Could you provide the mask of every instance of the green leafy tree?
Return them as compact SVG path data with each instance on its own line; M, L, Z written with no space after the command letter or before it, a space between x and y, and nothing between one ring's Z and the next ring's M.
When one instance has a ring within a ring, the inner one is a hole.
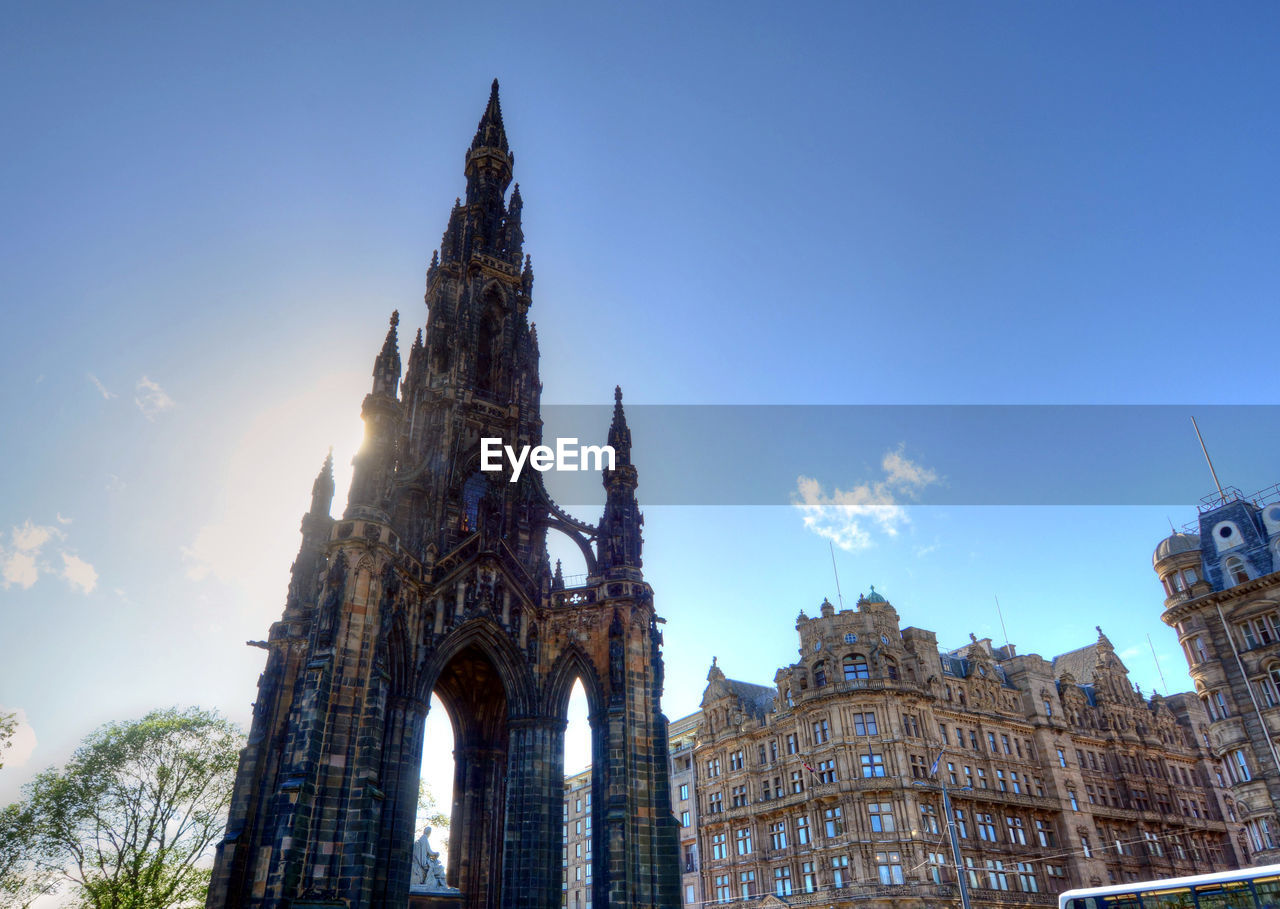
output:
M86 909L176 909L204 905L210 870L201 860L224 828L242 737L235 726L215 713L193 709L155 711L135 722L108 724L90 735L63 769L45 771L26 787L26 800L18 812L27 822L26 838L35 845L40 867L56 872L72 884L79 904Z
M420 781L418 800L417 821L416 825L420 836L428 827L447 832L450 825L450 818L440 810L436 800L425 781ZM447 845L447 835L443 842Z
M0 811L0 905L9 909L28 909L36 899L54 890L58 882L58 874L39 861L39 845L35 838L33 820L23 806L14 804Z
M0 770L4 765L4 752L12 746L12 739L16 731L17 725L16 713L0 713Z

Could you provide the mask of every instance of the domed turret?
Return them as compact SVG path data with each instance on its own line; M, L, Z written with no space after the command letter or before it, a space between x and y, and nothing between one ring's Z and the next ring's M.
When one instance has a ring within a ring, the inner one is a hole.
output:
M1153 567L1166 592L1166 605L1176 599L1180 600L1188 596L1187 592L1202 576L1200 536L1175 532L1158 544L1153 555Z
M1165 559L1181 553L1192 551L1199 552L1200 548L1200 536L1175 532L1158 544L1153 555L1153 567Z

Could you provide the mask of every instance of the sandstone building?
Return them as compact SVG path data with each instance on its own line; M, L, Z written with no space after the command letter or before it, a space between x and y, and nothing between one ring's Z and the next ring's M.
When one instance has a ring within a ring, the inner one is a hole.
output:
M1245 856L1234 850L1217 780L1221 765L1203 744L1204 705L1192 695L1142 697L1104 633L1092 644L1048 660L978 639L955 651L940 652L934 632L901 626L895 608L873 589L850 610L823 603L817 617L798 617L799 660L777 672L770 686L730 680L714 660L693 733L671 734L673 809L679 821L685 905L734 901L749 907L768 904L922 906L959 905L940 789L949 788L964 871L976 905L1041 906L1055 904L1054 894L1072 888L1188 874L1234 866ZM679 799L689 778L688 801Z
M1208 718L1208 747L1221 764L1221 784L1228 788L1227 807L1243 822L1239 846L1258 863L1280 862L1280 764L1275 743L1280 729L1280 486L1247 498L1231 487L1201 501L1196 533L1175 533L1158 544L1152 561L1166 593L1163 621L1176 629L1196 689Z

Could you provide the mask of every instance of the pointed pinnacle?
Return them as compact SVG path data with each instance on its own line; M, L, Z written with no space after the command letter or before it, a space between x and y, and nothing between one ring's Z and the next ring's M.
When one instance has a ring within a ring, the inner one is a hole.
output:
M393 330L398 326L399 320L399 316L398 309L394 309L392 314L390 318L390 325Z
M494 78L491 88L491 93L485 110L479 123L476 134L471 145L471 151L484 147L497 148L505 153L509 151L500 108L498 79Z

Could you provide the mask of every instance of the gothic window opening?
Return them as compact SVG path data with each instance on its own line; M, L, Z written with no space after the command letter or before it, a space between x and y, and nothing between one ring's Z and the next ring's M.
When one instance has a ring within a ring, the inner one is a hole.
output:
M479 517L479 506L487 487L487 480L483 474L477 471L466 482L463 487L462 500L461 531L466 532L473 532L478 529Z

